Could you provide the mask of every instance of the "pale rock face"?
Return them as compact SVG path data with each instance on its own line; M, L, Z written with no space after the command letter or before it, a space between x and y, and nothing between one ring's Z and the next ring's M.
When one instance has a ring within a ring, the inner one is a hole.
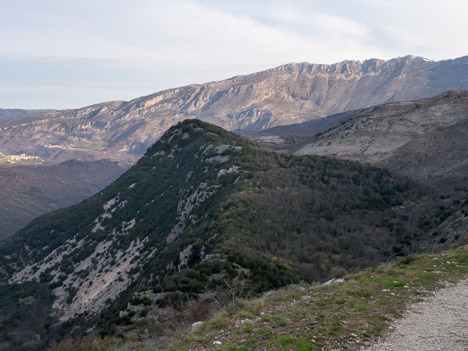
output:
M184 250L180 252L179 257L180 262L178 266L178 270L180 271L183 266L187 265L188 261L188 259L191 255L192 253L192 249L193 245L189 245L189 246L184 249Z
M220 186L221 185L213 185L209 186L205 183L201 183L196 190L191 195L187 195L190 191L190 189L181 189L181 193L178 204L177 211L177 223L171 231L166 239L167 243L171 243L185 230L186 224L188 220L193 219L191 214L194 208L198 207L201 203L205 201L215 193Z
M234 165L226 169L222 169L219 171L217 176L218 178L226 174L234 173L238 173L240 168L240 167Z
M128 233L136 223L136 218L122 223L120 232L114 229L109 240L99 242L91 253L78 264L71 273L64 275L59 265L68 254L84 245L84 238L77 243L75 238L67 240L65 244L54 250L38 265L28 265L20 271L14 274L9 283L19 283L39 279L40 275L48 270L53 277L52 283L56 282L63 277L63 283L52 291L57 298L53 305L54 313L62 323L85 311L97 312L104 308L108 299L113 300L128 287L132 280L138 278L138 273L130 274L131 269L139 266L145 260L150 259L157 249L155 248L150 254L143 258L138 254L148 238L133 240L126 250L119 249L116 254L111 252L111 246L119 237ZM96 226L90 231L93 234L106 229L99 223L105 218L110 218L115 211L125 206L126 201L121 201L118 196L104 203L103 212L96 220ZM70 298L70 291L75 291L74 297Z
M346 122L316 138L296 151L295 155L304 155L309 154L330 156L358 161L384 167L413 176L427 178L446 176L465 176L468 171L468 159L465 154L468 147L468 139L466 135L468 127L468 93L463 91L452 91L430 99L424 99L411 102L392 103L358 112Z
M230 130L242 129L256 131L280 125L304 122L337 113L394 101L400 101L432 96L453 88L468 89L467 56L454 60L436 62L410 56L385 61L376 59L364 61L345 61L331 65L300 63L289 64L265 71L200 85L193 85L167 90L126 102L117 101L104 103L75 110L50 111L31 117L0 122L0 151L6 155L16 155L19 149L26 156L36 156L47 161L62 161L74 158L86 160L107 158L126 163L133 163L171 126L185 119L198 118Z

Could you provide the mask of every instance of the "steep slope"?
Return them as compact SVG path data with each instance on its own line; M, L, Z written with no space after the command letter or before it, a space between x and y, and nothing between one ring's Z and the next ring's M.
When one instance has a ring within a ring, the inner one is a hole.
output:
M0 310L3 333L15 341L18 328L34 339L35 332L50 342L59 328L84 330L93 325L111 330L121 323L132 323L127 309L128 303L137 304L147 300L132 295L136 291L148 291L161 308L183 309L187 300L194 301L210 296L208 304L223 301L223 296L246 296L301 280L322 280L341 269L370 265L383 259L417 250L429 240L419 225L421 216L430 208L453 201L435 195L430 189L384 170L352 162L311 156L299 157L279 154L258 148L238 136L198 120L187 120L173 127L153 146L137 164L104 190L80 204L38 218L0 246L0 274L4 299L16 296L16 304L25 310L23 301L31 302L39 321L33 329L27 329L13 309ZM39 298L29 291L35 287L42 294ZM45 324L54 326L46 330L40 327ZM185 323L183 318L172 324ZM453 242L458 238L446 238Z
M468 141L466 137L468 130L468 91L450 91L432 98L406 102L393 103L357 111L335 128L317 137L294 153L298 155L312 154L319 155L327 155L345 159L349 159L384 167L415 177L436 179L451 178L463 179L468 173Z
M363 61L345 61L331 65L300 63L288 64L262 72L199 85L192 85L164 91L127 102L110 102L73 110L51 112L20 120L11 120L0 123L0 151L6 155L22 153L47 159L61 161L72 158L87 159L101 159L106 158L133 163L147 150L167 128L186 118L198 118L229 130L242 129L254 131L280 125L302 122L341 112L384 103L433 96L449 89L468 89L468 57L451 60L436 62L413 56L407 56L386 61L374 59Z
M107 160L85 162L72 160L55 165L0 167L0 239L10 236L23 227L34 218L50 211L75 204L91 196L109 184L124 172L125 168L115 162Z

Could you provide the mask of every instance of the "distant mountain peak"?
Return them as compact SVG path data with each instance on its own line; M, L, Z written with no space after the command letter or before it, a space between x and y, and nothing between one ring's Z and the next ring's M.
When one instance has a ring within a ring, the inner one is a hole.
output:
M372 58L364 60L345 60L330 64L321 64L305 62L295 63L295 62L282 65L272 69L276 71L295 72L299 72L303 71L308 72L323 72L340 73L363 72L368 72L370 67L375 71L382 66L390 66L396 63L402 63L409 64L419 62L436 62L419 56L407 55L387 60Z
M405 56L388 60L372 59L363 61L347 60L332 64L291 63L252 74L237 76L230 79L169 89L126 102L108 102L75 110L51 111L32 117L0 122L0 152L6 155L17 154L18 150L29 156L37 156L47 161L58 162L73 158L80 159L100 159L107 158L130 164L134 162L171 126L186 119L199 119L222 127L227 130L243 129L249 131L257 131L277 126L304 122L343 112L385 103L430 97L451 89L468 89L468 57L436 62L413 56Z

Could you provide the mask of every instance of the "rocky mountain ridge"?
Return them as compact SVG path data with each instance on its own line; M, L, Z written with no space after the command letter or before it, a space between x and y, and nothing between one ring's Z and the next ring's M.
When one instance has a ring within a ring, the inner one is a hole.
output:
M413 56L406 56L386 61L375 59L363 61L345 61L331 65L300 63L289 64L254 74L234 77L226 80L171 89L125 102L117 101L104 103L75 110L54 111L27 118L5 121L0 123L0 152L7 154L22 154L39 157L49 161L63 161L71 158L86 159L97 159L110 158L125 163L133 163L171 126L187 118L197 118L220 126L228 130L242 129L256 131L275 126L302 122L341 112L388 102L413 99L432 96L450 89L468 89L468 57L436 62Z

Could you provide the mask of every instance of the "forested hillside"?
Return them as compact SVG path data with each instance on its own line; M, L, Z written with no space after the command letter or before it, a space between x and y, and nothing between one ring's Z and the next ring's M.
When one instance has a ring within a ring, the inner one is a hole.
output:
M453 203L454 198L442 197L432 189L385 170L353 162L314 156L296 156L281 154L259 148L240 137L199 120L188 120L170 128L137 164L101 192L77 205L39 217L0 246L0 271L3 291L2 330L6 349L22 349L25 343L33 341L41 347L74 332L78 336L90 327L103 333L117 333L143 316L129 310L129 305L157 306L159 323L167 321L164 316L180 316L167 328L156 328L155 333L162 335L210 312L236 297L253 295L299 281L321 281L353 267L363 267L425 247L434 241L424 226L424 216L430 208L438 213ZM24 304L28 304L36 322L32 328ZM445 238L445 244L456 242L460 237ZM188 312L197 300L200 310Z

